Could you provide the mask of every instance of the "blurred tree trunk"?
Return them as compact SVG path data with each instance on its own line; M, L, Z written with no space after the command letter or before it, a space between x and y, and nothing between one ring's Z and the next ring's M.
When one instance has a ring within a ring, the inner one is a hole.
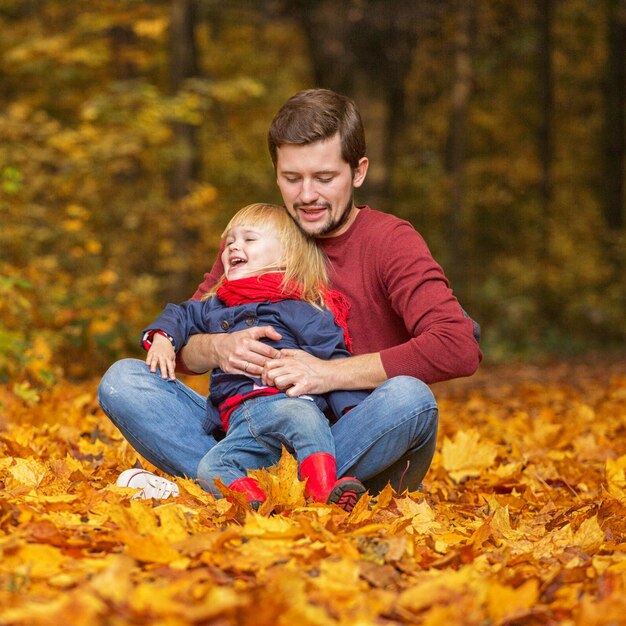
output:
M626 105L626 66L626 3L622 0L607 0L607 55L605 85L605 110L604 157L605 172L604 179L604 215L606 223L610 229L617 230L624 227L624 188L625 144L625 124L624 109Z
M109 40L109 45L112 69L117 80L127 80L136 77L137 70L132 61L132 55L128 54L129 49L133 46L137 44L137 38L131 26L118 24L108 29L107 33Z
M421 29L430 25L445 3L434 1L398 0L392 4L382 0L351 1L319 0L313 3L306 0L286 2L282 12L296 18L301 25L308 39L316 85L332 89L353 98L359 107L366 127L367 149L370 165L367 184L361 192L372 206L388 210L391 197L391 177L396 159L397 145L406 127L404 100L405 96L404 83L412 64L414 51Z
M550 242L552 217L551 213L553 148L552 129L554 101L552 47L553 0L536 0L538 41L537 46L537 87L539 103L539 121L537 131L537 148L540 170L538 187L541 212L539 224L540 230L536 262L539 267L549 263L551 257ZM561 303L555 300L552 290L546 280L546 272L538 271L536 301L541 320L550 322L558 318Z
M448 135L446 145L446 166L449 183L449 201L445 224L449 255L448 272L456 289L462 294L467 281L468 270L464 252L463 211L464 206L467 123L468 110L473 86L473 69L472 65L473 43L475 36L475 14L476 8L474 0L462 0L456 5L455 16L454 51L454 65Z
M542 207L543 218L542 239L541 247L546 254L548 247L548 225L552 192L552 176L551 172L553 157L552 122L554 104L553 81L552 52L552 38L551 34L553 14L553 0L537 0L538 20L538 44L537 48L538 88L540 113L537 137L538 154L540 166L539 193Z
M171 15L170 48L170 89L173 95L178 92L186 80L198 75L196 46L195 44L196 0L172 0ZM176 156L172 164L170 184L170 198L176 200L186 195L189 191L190 183L197 173L198 150L197 146L196 127L190 124L176 122L172 124L175 137L174 143Z
M180 90L186 80L198 75L197 54L195 39L195 27L197 16L197 7L196 0L172 0L170 18L170 90L173 95ZM189 193L192 182L196 177L199 169L197 129L194 125L172 121L174 154L169 173L169 196L176 210L175 203ZM165 294L169 300L179 300L186 295L180 291L186 290L192 279L188 263L174 264ZM190 247L198 235L178 223L172 235L175 247L174 256L179 254Z

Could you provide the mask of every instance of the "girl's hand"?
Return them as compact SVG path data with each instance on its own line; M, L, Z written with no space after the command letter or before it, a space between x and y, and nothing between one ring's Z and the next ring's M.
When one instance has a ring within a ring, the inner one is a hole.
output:
M151 372L155 373L157 368L159 368L163 379L175 380L176 357L176 353L172 344L169 339L161 334L155 333L152 338L152 344L149 350L146 358L146 362L149 367Z

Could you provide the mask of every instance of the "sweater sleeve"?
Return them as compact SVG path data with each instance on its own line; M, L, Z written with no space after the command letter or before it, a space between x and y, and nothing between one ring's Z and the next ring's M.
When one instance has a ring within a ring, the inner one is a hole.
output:
M192 300L200 300L204 294L206 294L218 281L224 273L224 267L221 260L221 253L223 249L223 242L220 249L220 250L210 272L204 274L203 282L199 284L191 299Z
M385 285L391 305L396 314L403 320L411 339L399 345L384 349L379 353L387 376L411 375L429 384L435 382L473 374L479 365L482 355L474 334L475 326L472 320L468 318L454 296L442 269L434 260L424 240L410 224L402 222L395 225L389 239L393 241L393 246L386 246L384 253L379 254L379 279Z

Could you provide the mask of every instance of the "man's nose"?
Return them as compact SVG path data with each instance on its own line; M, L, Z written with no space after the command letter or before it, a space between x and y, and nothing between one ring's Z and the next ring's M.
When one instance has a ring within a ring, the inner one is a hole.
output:
M318 193L316 189L314 181L305 179L302 183L302 186L300 196L301 201L305 203L309 203L315 201L318 197Z

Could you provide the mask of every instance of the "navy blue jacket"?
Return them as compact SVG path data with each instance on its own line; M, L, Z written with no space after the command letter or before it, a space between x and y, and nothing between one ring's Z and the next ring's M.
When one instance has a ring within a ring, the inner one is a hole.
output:
M177 352L185 345L191 335L205 333L228 333L256 326L271 325L282 337L279 341L262 340L278 349L291 348L303 350L321 359L326 360L351 356L345 346L342 329L336 324L332 313L326 309L319 309L306 302L298 300L286 300L275 302L250 303L229 307L224 304L216 295L204 301L188 301L178 305L168 304L161 315L143 331L142 336L149 331L162 330L172 337ZM228 399L236 395L244 395L263 385L261 380L242 375L228 374L217 368L212 371L210 381L210 398L214 406L219 406ZM333 391L321 396L310 396L322 411L330 410L335 418L339 419L346 410L362 401L368 394L364 391Z

